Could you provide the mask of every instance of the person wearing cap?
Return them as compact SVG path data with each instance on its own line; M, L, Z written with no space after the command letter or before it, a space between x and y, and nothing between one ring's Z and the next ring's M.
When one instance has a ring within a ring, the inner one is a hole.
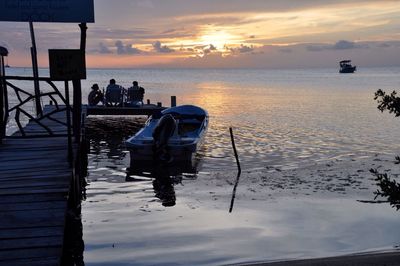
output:
M98 104L101 100L102 104L104 100L104 96L103 94L100 90L98 84L93 84L91 88L92 89L88 96L88 103L90 106L94 106Z

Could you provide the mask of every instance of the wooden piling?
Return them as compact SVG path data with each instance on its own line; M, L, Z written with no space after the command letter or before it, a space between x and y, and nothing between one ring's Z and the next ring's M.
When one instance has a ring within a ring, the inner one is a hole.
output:
M175 107L176 105L176 96L171 96L171 107Z

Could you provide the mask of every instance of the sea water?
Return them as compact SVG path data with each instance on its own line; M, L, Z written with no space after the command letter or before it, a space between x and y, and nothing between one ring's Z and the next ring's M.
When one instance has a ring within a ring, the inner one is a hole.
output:
M111 78L116 79L117 83L127 88L136 80L145 88L145 100L149 99L153 103L162 102L164 106L170 106L170 96L177 96L178 104L191 104L201 106L209 112L210 124L204 149L199 152L207 163L207 169L235 168L232 158L231 141L229 135L229 127L233 128L243 168L254 169L272 165L293 166L350 154L364 155L368 153L385 152L396 152L400 146L397 142L398 119L387 113L382 113L377 110L377 103L374 99L374 92L379 89L389 92L400 88L400 68L362 68L355 74L339 74L336 69L305 69L295 70L233 69L229 70L213 69L88 69L87 79L82 81L82 97L85 104L92 84L97 83L104 89ZM30 69L7 69L9 75L30 75ZM47 70L41 69L41 75L48 75Z
M398 227L398 213L387 204L366 204L361 201L373 200L376 187L368 169L372 167L384 167L379 163L395 156L400 146L398 139L400 120L387 112L381 114L374 99L374 92L380 88L388 92L400 89L400 68L360 68L355 74L339 74L337 69L303 69L285 70L237 69L88 69L86 80L82 81L84 103L94 82L104 89L112 77L118 84L128 88L135 79L145 90L145 99L168 106L172 95L177 96L177 104L195 104L209 111L210 123L204 145L198 152L196 173L173 176L170 186L157 183L156 179L130 173L130 158L123 141L142 126L145 118L112 117L88 118L88 129L90 145L86 198L82 205L83 239L85 243L85 264L90 265L209 265L256 261L319 257L395 248L400 242ZM239 180L233 213L228 212L236 176L236 166L228 127L232 127L243 173ZM9 74L30 74L28 69L11 69ZM165 207L165 186L170 201L172 193L173 206ZM16 129L11 123L8 130Z
M219 70L215 69L197 70L89 70L87 79L83 84L85 97L92 83L99 83L100 87L106 87L110 78L115 78L119 84L125 87L130 86L133 80L138 80L146 90L145 98L169 106L171 94L177 96L178 104L194 104L202 107L209 112L210 124L205 147L201 152L208 165L207 169L215 169L236 167L232 162L232 151L228 128L233 127L243 169L262 168L269 165L295 166L315 161L351 154L363 155L382 151L389 152L397 151L400 144L396 143L399 122L391 114L378 112L377 105L373 98L375 90L382 89L389 92L400 87L400 68L361 69L355 75L341 75L334 69L278 70Z

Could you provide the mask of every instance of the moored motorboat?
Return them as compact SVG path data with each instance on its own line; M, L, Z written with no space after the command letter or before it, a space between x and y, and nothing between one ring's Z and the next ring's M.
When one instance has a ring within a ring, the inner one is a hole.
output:
M356 70L356 66L352 66L351 64L351 60L343 60L339 62L340 66L340 68L339 72L342 73L354 73Z
M207 130L209 117L207 111L199 107L191 105L183 105L166 109L157 114L153 114L146 122L144 127L126 141L126 148L130 151L131 161L152 161L156 160L172 162L192 161L198 148L204 139Z

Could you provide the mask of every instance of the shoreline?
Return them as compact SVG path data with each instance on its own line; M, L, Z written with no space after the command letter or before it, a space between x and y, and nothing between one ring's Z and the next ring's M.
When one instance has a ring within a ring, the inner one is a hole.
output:
M392 251L363 254L352 254L340 256L320 258L293 260L273 262L261 262L251 263L229 264L232 266L379 266L383 265L388 266L396 266L400 265L400 250L396 251L390 250Z

